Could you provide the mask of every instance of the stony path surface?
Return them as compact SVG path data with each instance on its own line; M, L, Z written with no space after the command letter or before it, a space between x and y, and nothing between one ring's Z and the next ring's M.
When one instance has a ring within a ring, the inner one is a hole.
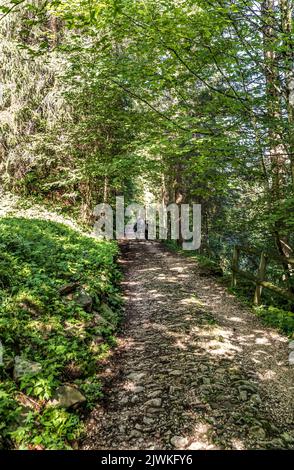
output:
M170 253L156 242L130 242L123 252L122 262L125 272L124 292L126 299L126 320L116 353L104 372L105 388L105 398L101 405L94 410L89 420L87 437L83 444L83 449L159 449L267 449L294 448L294 370L288 366L287 338L261 324L259 320L213 279L201 276L194 261L174 253Z

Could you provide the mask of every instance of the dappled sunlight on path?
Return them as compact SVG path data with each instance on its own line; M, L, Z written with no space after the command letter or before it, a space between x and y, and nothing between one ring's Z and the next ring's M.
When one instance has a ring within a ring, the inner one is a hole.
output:
M156 242L132 242L123 247L122 265L126 275L123 285L126 301L126 320L116 353L104 374L106 382L104 402L92 413L88 425L88 436L84 443L84 449L205 449L294 448L293 414L293 370L287 366L287 339L275 331L263 326L257 318L213 279L199 276L195 262L177 254L170 253Z

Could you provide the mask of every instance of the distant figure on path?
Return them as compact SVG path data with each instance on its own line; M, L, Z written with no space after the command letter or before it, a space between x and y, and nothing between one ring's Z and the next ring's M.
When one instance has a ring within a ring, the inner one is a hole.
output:
M144 219L142 217L138 217L138 218L134 226L134 230L137 239L144 240L144 239L148 240L148 222Z

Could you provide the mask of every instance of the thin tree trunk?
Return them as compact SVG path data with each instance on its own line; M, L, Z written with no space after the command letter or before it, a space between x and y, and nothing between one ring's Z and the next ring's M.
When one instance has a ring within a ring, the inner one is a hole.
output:
M265 76L267 92L268 133L268 141L269 155L271 166L271 175L272 181L270 199L273 205L283 198L283 194L286 183L287 151L281 131L282 113L281 103L282 87L281 79L279 73L277 54L275 48L275 44L277 40L276 33L275 4L275 0L264 0L262 3L262 9L261 11L263 23L263 39L265 67ZM280 235L280 230L279 223L276 221L274 231L277 248L280 253L285 255L284 248L284 241Z
M283 33L283 42L284 46L283 50L286 84L286 94L289 129L289 156L291 167L291 173L292 187L294 191L294 131L293 127L294 121L294 49L293 26L293 0L279 0L281 12L281 29Z

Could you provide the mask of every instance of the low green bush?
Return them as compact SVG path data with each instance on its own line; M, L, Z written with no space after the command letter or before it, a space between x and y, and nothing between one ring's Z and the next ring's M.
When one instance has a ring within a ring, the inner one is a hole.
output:
M277 327L277 328L290 336L294 334L294 313L292 312L283 310L283 309L272 306L264 307L266 306L255 307L256 314L267 324L271 326Z

